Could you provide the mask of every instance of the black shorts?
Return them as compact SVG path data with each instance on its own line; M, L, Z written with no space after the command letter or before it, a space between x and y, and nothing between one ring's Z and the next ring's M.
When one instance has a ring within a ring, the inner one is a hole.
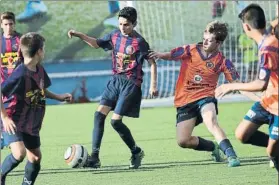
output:
M103 93L100 103L101 105L105 105L111 107L114 112L115 113L122 116L125 116L137 118L139 117L141 103L142 95L141 87L137 86L132 80L130 80L123 76L119 75L114 75L110 80L107 85L104 92Z
M2 134L3 138L5 142L8 146L12 143L15 142L22 141L27 149L32 150L30 149L35 149L39 148L41 144L40 141L40 137L38 136L34 136L21 132L16 132L15 134L11 134L11 135L6 132L3 131Z
M217 105L218 103L216 98L212 97L207 97L196 101L177 108L176 123L177 124L183 121L185 121L197 117L196 124L197 125L203 122L203 121L201 114L201 110L203 106L209 103L214 103L215 105L216 110L216 114L218 114L218 109Z

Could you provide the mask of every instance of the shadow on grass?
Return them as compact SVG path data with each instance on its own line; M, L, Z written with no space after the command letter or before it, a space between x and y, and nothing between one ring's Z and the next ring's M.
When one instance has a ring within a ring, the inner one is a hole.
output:
M103 166L103 167L99 169L83 168L75 169L69 168L47 169L43 169L40 171L40 175L42 175L47 174L45 175L54 174L58 174L75 173L79 172L86 173L99 174L118 173L137 172L152 171L160 169L164 169L177 167L194 166L201 166L201 167L209 165L226 165L225 162L216 163L211 160L207 160L185 161L177 161L161 163L144 163L143 166L138 169L134 170L132 169L128 169L128 165ZM254 157L248 157L240 158L241 162L241 166L245 166L256 165L264 164L268 165L268 163L269 159L265 156L258 156ZM8 175L11 176L22 176L24 172L23 170L17 170Z

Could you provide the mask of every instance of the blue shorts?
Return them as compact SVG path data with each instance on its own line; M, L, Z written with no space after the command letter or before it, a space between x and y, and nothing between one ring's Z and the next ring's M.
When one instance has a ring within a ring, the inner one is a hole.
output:
M141 87L137 86L134 82L121 75L114 75L107 84L107 85L104 92L103 91L102 97L100 103L101 105L105 105L111 107L114 112L115 113L122 116L125 116L137 118L139 117L141 103L142 95Z
M11 134L11 135L6 132L3 131L2 134L4 140L6 145L9 146L11 143L16 142L22 141L27 149L30 149L28 150L39 148L41 144L40 141L40 137L38 136L34 136L21 132L16 132L15 134Z
M196 125L198 125L203 122L203 120L201 114L201 110L203 106L209 103L213 103L215 104L216 114L218 114L218 109L217 105L218 103L216 98L212 97L207 97L196 101L177 108L176 123L177 124L183 121L185 121L196 117L197 118L196 123Z
M269 124L269 137L275 140L278 140L278 116L272 114L265 109L264 109L260 103L261 102L256 102L247 113L244 118L244 119L249 121L260 126L264 124Z

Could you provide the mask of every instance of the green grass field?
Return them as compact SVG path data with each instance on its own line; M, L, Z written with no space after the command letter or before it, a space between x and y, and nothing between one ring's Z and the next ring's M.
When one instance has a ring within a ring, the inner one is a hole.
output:
M237 103L233 104L221 104L219 107L219 121L231 140L242 162L242 167L228 168L225 163L213 163L210 158L210 153L193 151L179 148L176 143L175 134L175 108L170 108L142 109L140 119L124 119L124 121L130 128L137 142L145 151L145 156L142 167L137 170L128 170L130 154L128 149L117 134L109 124L109 118L107 121L101 152L102 168L96 170L86 169L70 169L65 163L63 157L65 149L72 144L77 143L85 145L88 150L91 151L91 135L94 112L96 108L97 104L60 105L62 106L48 106L44 124L41 132L43 157L42 162L42 169L37 179L36 185L90 185L94 184L103 185L200 185L273 185L277 184L276 170L269 168L269 162L266 156L265 149L242 144L235 139L234 134L234 130L252 103ZM14 185L21 184L25 162L7 177L7 185ZM204 125L200 125L196 129L194 133L209 139L213 138L207 131ZM8 149L2 150L2 160L8 153ZM267 128L265 125L262 129L267 132Z

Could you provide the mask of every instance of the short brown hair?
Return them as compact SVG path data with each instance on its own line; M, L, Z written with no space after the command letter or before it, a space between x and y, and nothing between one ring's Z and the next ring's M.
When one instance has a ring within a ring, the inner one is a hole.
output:
M15 16L13 12L5 12L1 13L1 24L4 19L9 20L13 20L14 24L15 22Z
M44 47L44 43L45 41L44 37L37 33L33 32L30 32L23 35L20 40L20 49L23 55L23 57L34 57L38 50L43 48Z
M223 42L226 38L228 34L228 25L227 23L223 23L219 21L215 20L215 21L209 23L206 27L205 32L208 32L215 35L215 39L218 41Z

